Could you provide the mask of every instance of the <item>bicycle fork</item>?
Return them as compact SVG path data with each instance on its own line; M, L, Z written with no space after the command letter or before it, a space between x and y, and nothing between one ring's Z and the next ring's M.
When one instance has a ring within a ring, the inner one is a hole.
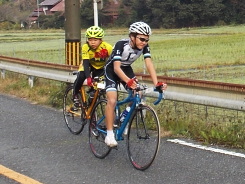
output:
M145 139L145 140L150 138L149 134L147 133L147 129L145 123L145 121L144 120L146 115L144 113L141 107L140 107L136 110L139 111L137 112L136 117L136 126L137 138L140 139ZM139 130L140 125L142 122L144 133L146 135L142 136L139 134L141 134ZM138 117L138 115L139 114L139 116L141 117ZM141 113L138 113L138 112L139 112L140 112Z

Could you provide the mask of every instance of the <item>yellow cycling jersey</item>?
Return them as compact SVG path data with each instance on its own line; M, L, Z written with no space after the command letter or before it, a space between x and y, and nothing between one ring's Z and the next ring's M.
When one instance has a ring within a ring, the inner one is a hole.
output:
M112 47L109 43L102 41L102 42L96 50L92 50L87 43L82 46L82 60L88 59L91 65L96 69L102 69L104 66L106 62L106 61L111 54L112 52ZM80 64L79 69L79 71L84 71L83 64Z

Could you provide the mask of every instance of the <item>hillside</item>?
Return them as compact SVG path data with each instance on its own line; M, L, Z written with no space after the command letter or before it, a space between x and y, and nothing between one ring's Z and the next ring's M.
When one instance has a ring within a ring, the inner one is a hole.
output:
M214 1L200 0L196 1L190 0L118 0L102 0L97 2L101 3L99 7L104 7L101 9L99 8L99 25L108 26L127 27L128 25L136 20L142 20L149 24L153 28L172 28L195 27L223 25L245 24L245 7L244 0L220 0ZM27 19L27 18L37 7L37 1L39 4L45 0L0 0L0 23L6 21L15 24L19 24ZM85 27L93 25L93 5L92 0L82 0L81 11L81 19ZM41 25L41 29L56 28L52 26L58 21L65 19L58 14L56 17L44 17L38 21L46 24L45 26ZM0 24L0 29L2 28Z
M17 23L19 23L22 21L26 20L26 19L31 12L37 7L37 1L35 0L0 0L0 21L9 21Z

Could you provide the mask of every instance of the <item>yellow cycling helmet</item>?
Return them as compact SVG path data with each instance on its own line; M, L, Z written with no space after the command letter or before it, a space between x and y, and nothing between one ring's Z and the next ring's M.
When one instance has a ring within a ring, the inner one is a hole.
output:
M104 37L104 30L101 28L97 26L91 26L93 27L89 27L86 31L85 36L88 38L100 38L100 39Z

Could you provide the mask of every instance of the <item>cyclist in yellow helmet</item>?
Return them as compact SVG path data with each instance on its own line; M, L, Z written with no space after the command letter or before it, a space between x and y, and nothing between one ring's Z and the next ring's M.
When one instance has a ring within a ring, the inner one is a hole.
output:
M77 77L74 83L74 101L75 105L79 105L78 101L78 97L77 95L83 84L85 80L86 78L87 80L87 85L90 86L92 85L92 78L96 76L100 76L104 74L104 66L108 58L112 51L112 46L108 43L103 41L102 39L104 36L104 30L101 28L97 26L92 26L87 29L85 33L86 41L86 42L82 47L82 61L79 67L79 73L78 71Z

